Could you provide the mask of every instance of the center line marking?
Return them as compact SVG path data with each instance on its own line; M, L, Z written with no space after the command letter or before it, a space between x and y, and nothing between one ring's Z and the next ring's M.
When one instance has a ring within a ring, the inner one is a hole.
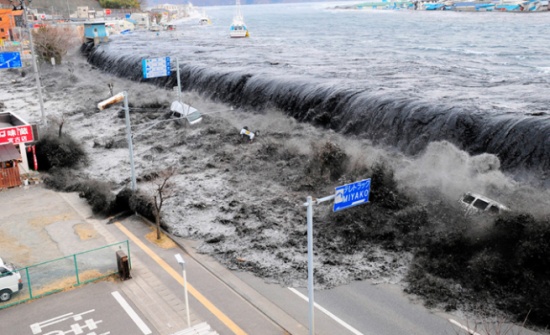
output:
M122 296L118 291L115 291L111 293L113 296L138 327L143 333L144 335L148 335L153 333L151 331L145 323L140 317L128 303Z

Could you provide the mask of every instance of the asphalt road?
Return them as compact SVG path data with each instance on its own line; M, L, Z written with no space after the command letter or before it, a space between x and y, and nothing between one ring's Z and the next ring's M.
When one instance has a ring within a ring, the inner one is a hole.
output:
M88 284L72 290L47 296L40 299L6 309L0 312L0 334L5 335L70 334L123 335L133 334L137 335L156 334L153 328L134 305L124 295L120 290L117 283L107 282L100 282L93 284ZM123 307L125 301L128 306Z
M507 334L540 335L540 333L500 322L492 323L479 323L480 320L465 320L453 315L427 309L419 302L411 301L409 296L402 293L399 286L387 284L374 285L368 281L358 281L329 290L315 291L314 296L316 307L314 314L315 324L315 333L319 335L404 335L460 335L465 334L486 335ZM268 284L262 280L248 273L234 273L242 280L294 317L304 325L308 325L308 315L307 288L294 289L284 288L278 285ZM335 324L340 324L339 330ZM459 325L450 321L457 321Z

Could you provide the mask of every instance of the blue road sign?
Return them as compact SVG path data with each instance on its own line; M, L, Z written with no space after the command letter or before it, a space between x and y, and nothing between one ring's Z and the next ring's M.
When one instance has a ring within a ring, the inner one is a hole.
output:
M21 57L19 52L0 52L0 69L17 68L21 68L22 66Z
M161 57L163 58L143 59L142 62L143 78L145 79L158 77L169 76L170 74L170 57Z
M370 192L371 178L360 181L336 187L336 191L333 208L334 212L351 207L366 203L368 202Z

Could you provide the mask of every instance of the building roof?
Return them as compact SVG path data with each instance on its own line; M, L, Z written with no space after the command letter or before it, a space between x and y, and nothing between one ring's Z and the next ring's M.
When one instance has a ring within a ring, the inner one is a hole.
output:
M0 162L4 162L19 159L21 156L20 152L18 151L13 143L7 143L5 144L0 144Z

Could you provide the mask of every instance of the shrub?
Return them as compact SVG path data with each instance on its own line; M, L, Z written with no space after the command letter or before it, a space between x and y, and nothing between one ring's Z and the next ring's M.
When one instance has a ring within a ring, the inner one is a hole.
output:
M115 203L113 207L116 212L122 212L126 211L131 210L130 204L130 200L132 196L134 193L131 189L127 188L125 188L119 192L116 196L115 201Z
M74 191L75 185L78 184L78 178L75 173L71 170L66 168L52 168L49 172L43 179L44 184L49 188L54 190L67 192Z
M308 176L319 181L337 181L346 171L347 166L349 162L349 158L344 150L343 150L335 144L328 141L320 145L313 144L312 146L313 152L305 171Z
M511 274L507 266L508 264L504 260L499 253L485 249L475 254L474 254L468 262L467 268L470 274L468 277L469 284L473 289L478 291L487 290L493 290L500 285L507 284L511 276Z
M151 196L149 196L138 191L131 196L129 201L129 205L131 210L138 213L152 222L155 222L154 206L151 200Z
M393 170L383 164L377 164L372 167L371 182L371 192L368 200L385 208L396 210L402 209L410 203L409 199L403 194L398 191L397 184L395 179Z
M141 5L139 0L99 0L99 4L104 8L137 8L139 9Z
M39 140L36 145L36 153L39 170L47 171L54 167L60 168L67 167L74 167L80 163L85 163L87 159L86 155L80 143L76 142L73 138L68 135L64 135L60 137L48 133Z
M426 272L424 268L425 264L429 263L429 260L421 257L415 257L407 275L408 286L406 287L405 292L419 295L423 297L426 305L430 307L434 307L445 303L445 310L449 311L455 309L460 302L464 297L459 286L451 280L446 280L432 274Z
M95 180L90 180L79 184L78 187L79 192L79 196L86 199L88 203L92 207L92 211L97 214L108 215L113 212L113 207L115 196L111 191L109 183Z

